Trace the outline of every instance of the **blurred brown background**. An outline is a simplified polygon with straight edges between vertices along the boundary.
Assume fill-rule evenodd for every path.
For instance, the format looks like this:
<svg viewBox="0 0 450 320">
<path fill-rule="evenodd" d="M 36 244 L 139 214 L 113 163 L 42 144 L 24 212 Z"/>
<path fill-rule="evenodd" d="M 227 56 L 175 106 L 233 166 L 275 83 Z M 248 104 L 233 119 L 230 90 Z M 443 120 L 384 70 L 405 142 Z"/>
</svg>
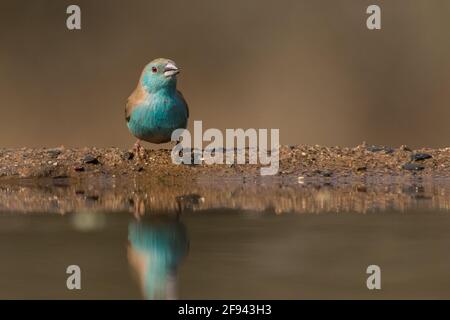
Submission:
<svg viewBox="0 0 450 320">
<path fill-rule="evenodd" d="M 155 57 L 173 58 L 183 70 L 178 83 L 190 105 L 192 120 L 204 120 L 204 128 L 280 128 L 281 142 L 287 144 L 357 145 L 364 140 L 372 144 L 423 146 L 449 146 L 450 90 L 450 0 L 399 0 L 393 1 L 337 0 L 177 0 L 98 0 L 92 1 L 0 0 L 0 94 L 1 98 L 0 147 L 39 146 L 110 146 L 129 147 L 134 141 L 124 124 L 124 103 L 135 86 L 143 66 Z M 382 31 L 366 30 L 366 7 L 376 3 L 382 7 Z M 66 7 L 71 4 L 79 4 L 82 11 L 82 31 L 66 30 Z"/>
</svg>

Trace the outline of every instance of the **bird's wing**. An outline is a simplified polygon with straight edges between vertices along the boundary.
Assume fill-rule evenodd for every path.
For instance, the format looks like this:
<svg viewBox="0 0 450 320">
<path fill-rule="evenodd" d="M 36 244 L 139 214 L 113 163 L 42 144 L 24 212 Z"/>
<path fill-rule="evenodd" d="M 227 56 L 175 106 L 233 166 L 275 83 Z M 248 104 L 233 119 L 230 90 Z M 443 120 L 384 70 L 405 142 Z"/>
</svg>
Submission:
<svg viewBox="0 0 450 320">
<path fill-rule="evenodd" d="M 131 114 L 134 108 L 141 103 L 145 99 L 146 95 L 146 93 L 143 87 L 139 84 L 133 92 L 128 98 L 125 110 L 125 118 L 127 122 L 130 120 Z"/>
<path fill-rule="evenodd" d="M 187 114 L 187 118 L 189 118 L 189 108 L 187 103 L 182 93 L 180 92 L 182 91 L 177 90 L 177 92 L 179 96 L 184 103 L 186 110 Z"/>
</svg>

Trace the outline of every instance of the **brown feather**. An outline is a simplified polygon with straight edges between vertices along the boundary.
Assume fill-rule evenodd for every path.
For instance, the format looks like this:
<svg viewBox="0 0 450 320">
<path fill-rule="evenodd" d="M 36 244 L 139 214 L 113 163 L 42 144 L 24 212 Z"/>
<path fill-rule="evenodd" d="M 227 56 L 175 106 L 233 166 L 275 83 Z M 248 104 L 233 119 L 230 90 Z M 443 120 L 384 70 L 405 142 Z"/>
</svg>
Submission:
<svg viewBox="0 0 450 320">
<path fill-rule="evenodd" d="M 145 99 L 147 94 L 146 92 L 140 83 L 139 83 L 135 90 L 133 92 L 128 98 L 125 110 L 125 118 L 127 122 L 130 120 L 131 114 L 134 108 L 138 105 Z"/>
</svg>

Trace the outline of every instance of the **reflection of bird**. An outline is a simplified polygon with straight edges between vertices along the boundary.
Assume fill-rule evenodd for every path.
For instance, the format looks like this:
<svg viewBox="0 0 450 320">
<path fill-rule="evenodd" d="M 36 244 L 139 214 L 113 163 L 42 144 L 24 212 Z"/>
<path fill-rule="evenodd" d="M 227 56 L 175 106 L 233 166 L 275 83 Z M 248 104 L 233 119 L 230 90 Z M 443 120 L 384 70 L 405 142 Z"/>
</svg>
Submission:
<svg viewBox="0 0 450 320">
<path fill-rule="evenodd" d="M 144 294 L 147 299 L 174 299 L 176 296 L 176 275 L 177 269 L 181 261 L 188 251 L 189 246 L 189 242 L 184 225 L 177 219 L 166 217 L 153 217 L 144 219 L 140 223 L 134 222 L 130 223 L 129 228 L 129 241 L 128 256 L 130 263 L 137 272 L 142 289 Z"/>
<path fill-rule="evenodd" d="M 128 99 L 125 111 L 125 115 L 128 127 L 131 133 L 138 138 L 134 148 L 138 155 L 143 151 L 139 141 L 142 140 L 153 143 L 163 143 L 171 141 L 171 136 L 173 131 L 179 128 L 186 128 L 189 112 L 187 104 L 182 94 L 176 89 L 177 81 L 176 76 L 180 72 L 174 61 L 166 59 L 160 58 L 152 61 L 145 67 L 142 73 L 137 87 Z"/>
</svg>

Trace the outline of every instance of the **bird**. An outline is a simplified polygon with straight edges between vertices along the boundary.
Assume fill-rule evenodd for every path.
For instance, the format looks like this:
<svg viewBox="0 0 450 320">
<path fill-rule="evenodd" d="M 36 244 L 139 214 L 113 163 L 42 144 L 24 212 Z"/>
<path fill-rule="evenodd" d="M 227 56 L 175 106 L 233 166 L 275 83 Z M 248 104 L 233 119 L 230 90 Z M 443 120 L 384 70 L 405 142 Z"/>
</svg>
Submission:
<svg viewBox="0 0 450 320">
<path fill-rule="evenodd" d="M 189 107 L 183 95 L 177 88 L 177 75 L 181 72 L 173 60 L 162 58 L 156 58 L 145 66 L 142 72 L 136 88 L 128 98 L 125 110 L 125 117 L 128 129 L 137 139 L 133 149 L 138 156 L 145 154 L 145 150 L 141 145 L 141 141 L 144 141 L 156 144 L 166 143 L 171 141 L 172 132 L 177 129 L 186 129 L 189 116 Z"/>
</svg>

